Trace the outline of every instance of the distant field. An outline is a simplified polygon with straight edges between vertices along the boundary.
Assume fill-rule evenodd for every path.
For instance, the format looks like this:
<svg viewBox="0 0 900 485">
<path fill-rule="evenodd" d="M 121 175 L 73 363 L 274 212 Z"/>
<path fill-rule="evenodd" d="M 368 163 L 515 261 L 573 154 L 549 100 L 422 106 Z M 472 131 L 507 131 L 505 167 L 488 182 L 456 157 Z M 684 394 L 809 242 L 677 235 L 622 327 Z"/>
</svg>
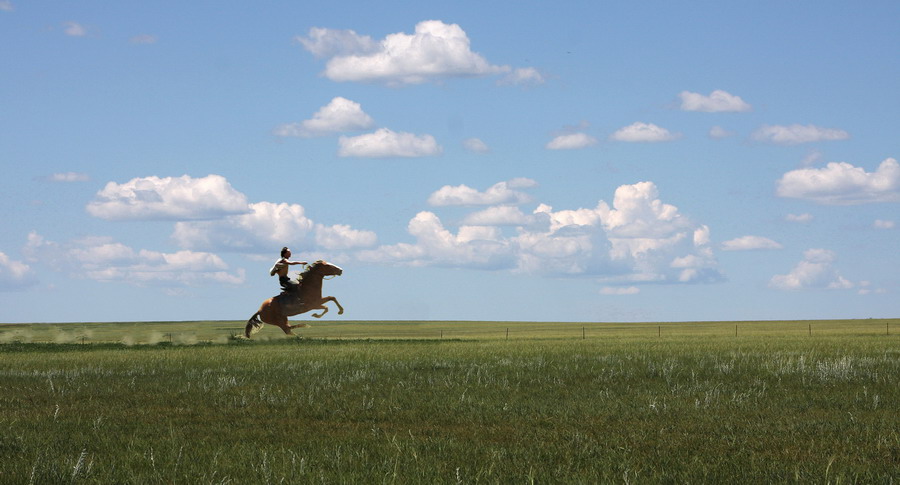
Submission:
<svg viewBox="0 0 900 485">
<path fill-rule="evenodd" d="M 306 339 L 287 338 L 276 327 L 266 327 L 251 341 L 230 338 L 244 328 L 242 322 L 114 323 L 0 325 L 0 461 L 0 483 L 589 483 L 897 483 L 900 479 L 900 319 L 851 321 L 654 323 L 637 324 L 494 322 L 322 322 L 300 332 Z"/>
<path fill-rule="evenodd" d="M 424 321 L 379 321 L 305 320 L 311 327 L 294 330 L 298 336 L 315 339 L 463 339 L 467 340 L 528 339 L 570 339 L 707 336 L 726 337 L 768 336 L 772 337 L 900 334 L 900 319 L 869 319 L 857 320 L 712 322 L 624 323 Z M 245 321 L 199 321 L 195 322 L 133 322 L 111 323 L 0 324 L 0 342 L 97 343 L 154 344 L 164 342 L 176 344 L 223 343 L 243 334 Z M 285 339 L 285 335 L 277 327 L 265 325 L 253 340 Z"/>
</svg>

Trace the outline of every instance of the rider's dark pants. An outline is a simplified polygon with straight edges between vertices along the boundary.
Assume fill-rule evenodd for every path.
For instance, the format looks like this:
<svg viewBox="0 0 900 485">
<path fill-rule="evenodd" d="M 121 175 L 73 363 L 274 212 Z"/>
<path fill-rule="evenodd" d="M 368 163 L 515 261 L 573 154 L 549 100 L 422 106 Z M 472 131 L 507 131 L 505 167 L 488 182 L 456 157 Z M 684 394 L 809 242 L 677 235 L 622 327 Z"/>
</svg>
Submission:
<svg viewBox="0 0 900 485">
<path fill-rule="evenodd" d="M 293 291 L 298 285 L 292 281 L 291 281 L 289 277 L 279 275 L 279 282 L 281 286 L 284 291 Z"/>
</svg>

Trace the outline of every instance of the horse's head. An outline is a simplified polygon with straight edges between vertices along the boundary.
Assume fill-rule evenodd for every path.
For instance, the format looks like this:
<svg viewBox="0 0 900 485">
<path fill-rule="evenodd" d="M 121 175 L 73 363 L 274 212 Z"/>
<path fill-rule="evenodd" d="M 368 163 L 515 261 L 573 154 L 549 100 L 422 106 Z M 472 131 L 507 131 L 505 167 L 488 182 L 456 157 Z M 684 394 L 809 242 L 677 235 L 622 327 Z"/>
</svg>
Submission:
<svg viewBox="0 0 900 485">
<path fill-rule="evenodd" d="M 310 271 L 313 271 L 323 276 L 336 276 L 341 275 L 343 271 L 342 268 L 322 260 L 318 260 L 310 266 Z"/>
</svg>

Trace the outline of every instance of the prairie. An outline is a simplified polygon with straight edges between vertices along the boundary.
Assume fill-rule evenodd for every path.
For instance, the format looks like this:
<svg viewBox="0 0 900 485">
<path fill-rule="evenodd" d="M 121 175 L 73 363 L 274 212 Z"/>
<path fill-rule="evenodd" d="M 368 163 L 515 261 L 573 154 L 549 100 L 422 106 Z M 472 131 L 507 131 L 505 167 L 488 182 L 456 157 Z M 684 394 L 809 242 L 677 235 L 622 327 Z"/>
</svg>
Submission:
<svg viewBox="0 0 900 485">
<path fill-rule="evenodd" d="M 243 322 L 112 323 L 0 326 L 0 483 L 327 483 L 690 482 L 836 482 L 895 483 L 900 475 L 900 320 L 799 322 L 719 322 L 630 324 L 509 322 L 324 322 L 300 331 L 304 339 L 286 337 L 275 327 L 267 327 L 250 341 L 229 338 L 241 330 Z"/>
</svg>

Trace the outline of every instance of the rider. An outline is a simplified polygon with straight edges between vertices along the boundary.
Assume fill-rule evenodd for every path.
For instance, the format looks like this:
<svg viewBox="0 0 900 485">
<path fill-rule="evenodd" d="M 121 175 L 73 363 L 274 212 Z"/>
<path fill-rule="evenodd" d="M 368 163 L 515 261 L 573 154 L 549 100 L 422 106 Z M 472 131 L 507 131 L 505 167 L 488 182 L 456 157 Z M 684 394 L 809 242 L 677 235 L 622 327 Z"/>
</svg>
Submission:
<svg viewBox="0 0 900 485">
<path fill-rule="evenodd" d="M 279 275 L 279 283 L 284 291 L 294 291 L 299 285 L 288 278 L 288 269 L 290 265 L 296 265 L 300 264 L 304 265 L 309 264 L 305 261 L 290 261 L 291 253 L 288 247 L 283 247 L 281 251 L 281 257 L 273 266 L 270 270 L 270 276 Z"/>
</svg>

